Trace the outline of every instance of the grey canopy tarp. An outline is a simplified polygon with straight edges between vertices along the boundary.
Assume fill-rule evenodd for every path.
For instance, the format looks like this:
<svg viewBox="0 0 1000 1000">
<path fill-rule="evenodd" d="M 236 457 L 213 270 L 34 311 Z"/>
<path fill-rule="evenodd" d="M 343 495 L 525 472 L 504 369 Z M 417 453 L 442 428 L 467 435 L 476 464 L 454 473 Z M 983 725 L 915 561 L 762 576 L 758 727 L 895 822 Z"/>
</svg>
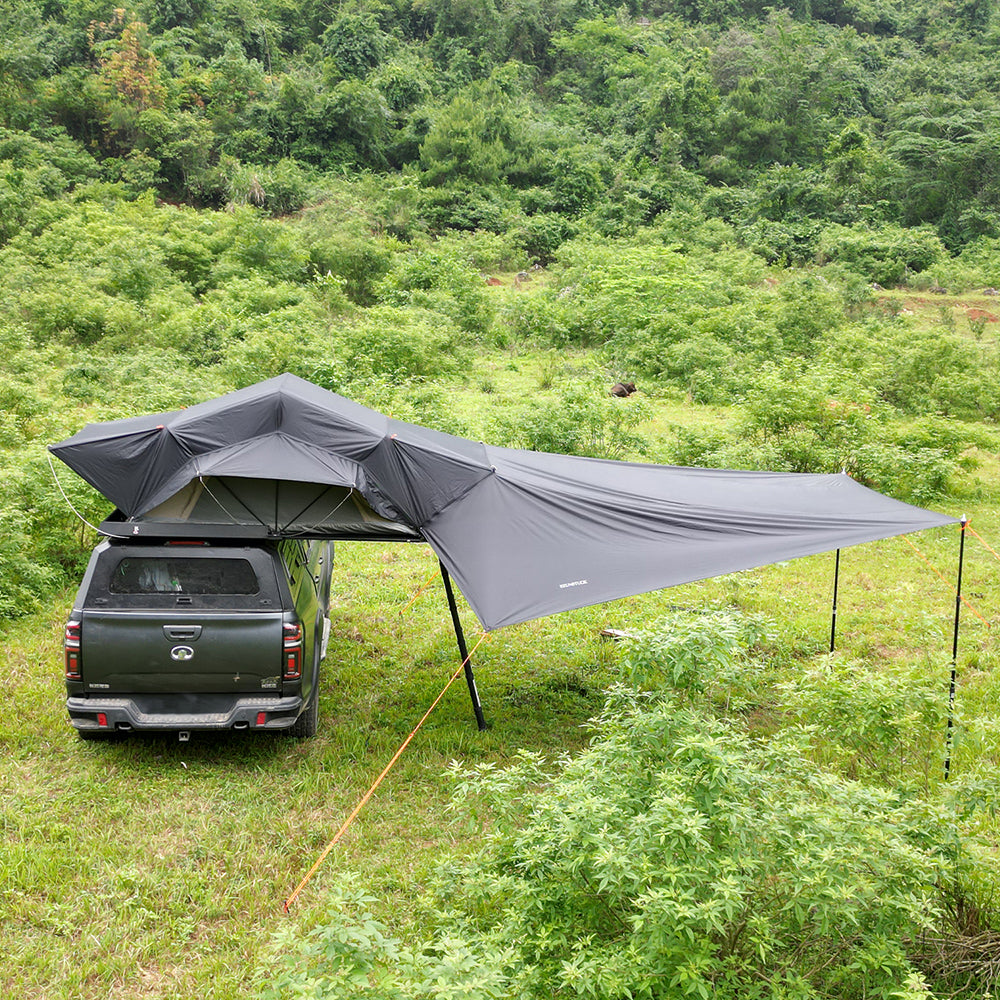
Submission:
<svg viewBox="0 0 1000 1000">
<path fill-rule="evenodd" d="M 398 421 L 288 374 L 182 410 L 90 425 L 50 450 L 119 508 L 122 534 L 141 534 L 148 523 L 180 522 L 255 526 L 274 536 L 424 540 L 432 547 L 487 630 L 638 593 L 955 522 L 954 518 L 893 500 L 856 483 L 848 476 L 697 469 L 566 456 L 495 447 Z"/>
</svg>

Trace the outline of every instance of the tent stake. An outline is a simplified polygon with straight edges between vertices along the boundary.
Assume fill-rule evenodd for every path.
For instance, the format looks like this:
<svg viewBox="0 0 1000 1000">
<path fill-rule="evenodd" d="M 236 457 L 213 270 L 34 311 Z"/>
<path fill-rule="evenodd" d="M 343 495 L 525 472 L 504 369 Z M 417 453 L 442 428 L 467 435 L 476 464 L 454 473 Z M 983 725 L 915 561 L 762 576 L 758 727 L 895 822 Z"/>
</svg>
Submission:
<svg viewBox="0 0 1000 1000">
<path fill-rule="evenodd" d="M 475 681 L 472 663 L 468 652 L 449 574 L 442 562 L 438 561 L 445 588 L 460 654 L 464 663 L 464 670 L 479 731 L 484 731 L 488 728 L 484 716 Z"/>
<path fill-rule="evenodd" d="M 830 642 L 830 653 L 835 652 L 836 621 L 837 623 L 837 605 L 839 580 L 840 558 L 841 551 L 838 547 L 836 551 L 834 584 L 833 588 L 832 611 Z"/>
<path fill-rule="evenodd" d="M 964 555 L 965 531 L 968 521 L 965 515 L 962 516 L 960 530 L 960 540 L 959 559 L 957 580 L 950 681 L 946 747 L 946 758 L 944 768 L 944 777 L 946 781 L 950 779 L 950 771 L 954 721 L 954 707 L 956 691 L 957 669 L 957 660 L 961 603 L 961 592 Z"/>
</svg>

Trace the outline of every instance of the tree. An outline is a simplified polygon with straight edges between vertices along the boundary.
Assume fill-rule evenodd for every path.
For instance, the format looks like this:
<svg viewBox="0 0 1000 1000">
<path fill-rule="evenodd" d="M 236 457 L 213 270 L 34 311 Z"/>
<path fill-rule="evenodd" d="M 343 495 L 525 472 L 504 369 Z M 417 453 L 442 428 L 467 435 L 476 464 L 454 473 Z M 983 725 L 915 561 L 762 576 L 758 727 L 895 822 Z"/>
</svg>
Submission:
<svg viewBox="0 0 1000 1000">
<path fill-rule="evenodd" d="M 381 63 L 389 50 L 390 39 L 381 29 L 372 12 L 341 11 L 323 33 L 321 41 L 323 52 L 334 61 L 336 69 L 342 76 L 363 78 Z"/>
<path fill-rule="evenodd" d="M 485 186 L 494 185 L 516 169 L 526 153 L 526 130 L 522 115 L 527 106 L 520 100 L 521 80 L 518 68 L 512 64 L 494 72 L 487 81 L 470 84 L 436 115 L 420 150 L 420 161 L 425 182 L 435 187 L 453 179 L 462 180 Z"/>
</svg>

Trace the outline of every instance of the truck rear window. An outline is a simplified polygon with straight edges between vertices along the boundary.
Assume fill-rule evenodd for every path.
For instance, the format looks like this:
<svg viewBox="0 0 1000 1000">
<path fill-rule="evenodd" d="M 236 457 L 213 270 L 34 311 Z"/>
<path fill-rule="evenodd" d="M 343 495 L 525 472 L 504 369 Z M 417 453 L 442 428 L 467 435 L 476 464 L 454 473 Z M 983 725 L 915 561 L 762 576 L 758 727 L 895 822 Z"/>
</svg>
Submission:
<svg viewBox="0 0 1000 1000">
<path fill-rule="evenodd" d="M 116 594 L 151 594 L 182 593 L 198 595 L 250 595 L 259 593 L 259 581 L 249 561 L 237 558 L 183 558 L 128 557 L 121 560 L 111 576 L 110 591 Z"/>
</svg>

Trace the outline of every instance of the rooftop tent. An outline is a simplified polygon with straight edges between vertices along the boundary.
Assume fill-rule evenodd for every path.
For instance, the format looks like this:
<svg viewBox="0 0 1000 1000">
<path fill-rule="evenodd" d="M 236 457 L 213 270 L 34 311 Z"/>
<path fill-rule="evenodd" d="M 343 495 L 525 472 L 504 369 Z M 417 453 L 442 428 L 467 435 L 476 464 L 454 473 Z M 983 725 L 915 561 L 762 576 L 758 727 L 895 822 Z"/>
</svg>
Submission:
<svg viewBox="0 0 1000 1000">
<path fill-rule="evenodd" d="M 137 525 L 175 528 L 183 525 L 260 527 L 270 536 L 303 536 L 361 540 L 421 540 L 419 533 L 405 524 L 382 517 L 374 512 L 357 489 L 344 485 L 213 475 L 193 479 L 172 496 L 137 519 Z"/>
<path fill-rule="evenodd" d="M 131 535 L 164 523 L 251 524 L 271 535 L 425 540 L 435 551 L 486 629 L 756 566 L 955 522 L 954 518 L 896 501 L 859 485 L 848 476 L 708 470 L 611 461 L 498 448 L 397 421 L 291 375 L 283 375 L 184 410 L 91 425 L 50 450 L 116 505 Z"/>
</svg>

